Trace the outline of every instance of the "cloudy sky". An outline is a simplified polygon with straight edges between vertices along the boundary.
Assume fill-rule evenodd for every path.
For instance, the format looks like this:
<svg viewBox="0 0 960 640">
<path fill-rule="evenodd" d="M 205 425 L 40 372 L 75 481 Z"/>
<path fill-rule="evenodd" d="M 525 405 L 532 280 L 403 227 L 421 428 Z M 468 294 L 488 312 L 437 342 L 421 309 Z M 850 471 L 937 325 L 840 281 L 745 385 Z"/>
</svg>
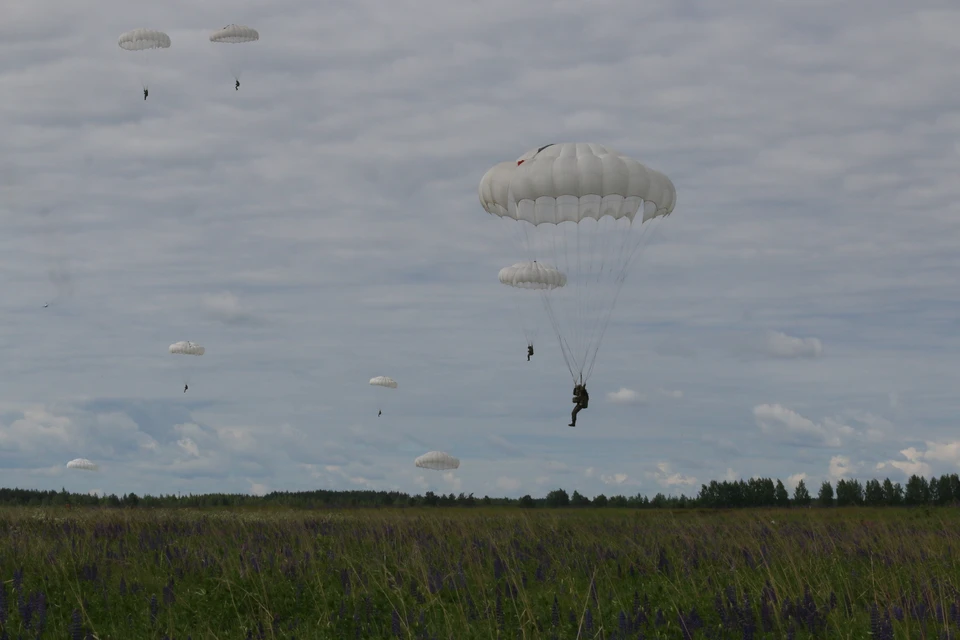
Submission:
<svg viewBox="0 0 960 640">
<path fill-rule="evenodd" d="M 145 493 L 374 488 L 519 496 L 561 487 L 586 493 L 693 493 L 709 479 L 767 476 L 806 480 L 958 472 L 960 208 L 959 12 L 954 2 L 874 0 L 868 12 L 854 2 L 559 0 L 354 0 L 338 3 L 281 0 L 239 11 L 227 1 L 138 3 L 103 0 L 96 12 L 74 2 L 11 0 L 0 27 L 0 206 L 3 294 L 0 298 L 0 486 Z M 589 385 L 592 402 L 569 429 L 571 379 L 546 319 L 531 363 L 512 303 L 495 274 L 522 257 L 478 202 L 477 184 L 488 167 L 550 142 L 601 142 L 668 174 L 677 186 L 678 205 L 629 274 Z M 142 57 L 118 49 L 118 34 L 138 26 L 164 30 L 174 46 Z M 244 49 L 208 43 L 208 33 L 230 22 L 256 27 L 262 39 Z M 453 475 L 414 468 L 414 457 L 437 448 L 463 460 Z M 196 340 L 208 349 L 202 359 L 170 356 L 166 347 L 177 340 Z M 98 475 L 63 468 L 75 456 L 101 464 Z M 377 374 L 396 378 L 395 392 L 367 385 Z M 234 91 L 231 69 L 241 64 L 241 90 Z"/>
</svg>

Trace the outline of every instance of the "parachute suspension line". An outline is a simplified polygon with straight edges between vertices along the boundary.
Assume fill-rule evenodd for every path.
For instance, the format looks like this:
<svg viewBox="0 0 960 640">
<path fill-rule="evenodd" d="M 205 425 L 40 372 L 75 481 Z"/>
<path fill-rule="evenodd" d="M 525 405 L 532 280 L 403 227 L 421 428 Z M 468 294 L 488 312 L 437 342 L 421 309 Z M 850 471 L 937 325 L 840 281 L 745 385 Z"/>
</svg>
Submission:
<svg viewBox="0 0 960 640">
<path fill-rule="evenodd" d="M 569 346 L 562 334 L 562 330 L 548 299 L 546 291 L 541 291 L 543 303 L 556 335 L 561 348 L 561 354 L 576 384 L 577 375 L 571 363 L 570 352 Z"/>
<path fill-rule="evenodd" d="M 650 243 L 659 229 L 660 222 L 665 216 L 659 216 L 649 223 L 646 228 L 642 228 L 638 242 L 634 245 L 625 262 L 624 267 L 616 280 L 615 293 L 613 301 L 606 314 L 601 327 L 600 333 L 588 365 L 586 377 L 589 378 L 595 365 L 600 345 L 607 330 L 621 291 L 631 265 L 637 255 L 639 250 Z M 641 220 L 641 225 L 645 224 Z"/>
<path fill-rule="evenodd" d="M 603 337 L 604 337 L 624 283 L 629 272 L 629 268 L 638 250 L 647 244 L 649 239 L 654 235 L 650 227 L 656 228 L 659 224 L 658 220 L 653 220 L 653 224 L 642 227 L 637 243 L 633 247 L 624 263 L 621 271 L 617 276 L 614 282 L 615 291 L 613 300 L 605 315 L 601 326 L 600 335 L 597 341 L 587 369 L 588 379 L 592 373 Z M 625 248 L 628 243 L 624 242 L 621 248 Z M 631 227 L 633 223 L 631 219 L 630 223 Z M 645 224 L 641 220 L 641 225 Z"/>
</svg>

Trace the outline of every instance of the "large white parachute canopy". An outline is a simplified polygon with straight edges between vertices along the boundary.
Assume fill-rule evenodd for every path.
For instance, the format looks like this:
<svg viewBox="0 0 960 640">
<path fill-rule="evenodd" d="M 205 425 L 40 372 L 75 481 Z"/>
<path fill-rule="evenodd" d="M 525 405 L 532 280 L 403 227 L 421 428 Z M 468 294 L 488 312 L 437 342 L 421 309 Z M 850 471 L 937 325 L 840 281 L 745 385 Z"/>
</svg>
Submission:
<svg viewBox="0 0 960 640">
<path fill-rule="evenodd" d="M 170 345 L 168 349 L 170 354 L 175 354 L 197 356 L 202 356 L 205 352 L 205 348 L 199 344 L 189 341 L 180 341 Z"/>
<path fill-rule="evenodd" d="M 386 376 L 376 376 L 378 377 L 371 378 L 369 382 L 370 385 L 375 386 L 385 387 L 394 389 L 398 388 L 397 382 L 391 378 Z"/>
<path fill-rule="evenodd" d="M 78 458 L 67 462 L 66 468 L 89 471 L 95 471 L 99 470 L 98 465 L 87 459 L 82 458 Z"/>
<path fill-rule="evenodd" d="M 676 200 L 675 186 L 667 176 L 603 145 L 591 143 L 559 143 L 530 150 L 515 161 L 500 162 L 487 171 L 480 182 L 478 196 L 485 211 L 502 219 L 515 233 L 520 245 L 533 262 L 554 264 L 568 279 L 564 287 L 541 292 L 550 319 L 574 382 L 586 381 L 592 372 L 597 354 L 630 264 L 648 238 L 649 221 L 661 220 L 673 211 Z"/>
<path fill-rule="evenodd" d="M 140 71 L 141 79 L 144 89 L 148 88 L 149 84 L 147 80 L 148 75 L 146 66 L 149 57 L 153 57 L 152 50 L 167 49 L 171 47 L 171 38 L 165 33 L 160 31 L 142 28 L 138 28 L 121 34 L 118 39 L 118 44 L 124 51 L 136 52 L 141 59 L 142 67 Z"/>
<path fill-rule="evenodd" d="M 231 24 L 210 34 L 209 39 L 211 43 L 222 44 L 245 44 L 258 41 L 260 36 L 257 30 L 247 26 Z M 230 63 L 231 73 L 238 83 L 243 70 L 246 66 L 247 58 L 247 47 L 228 47 L 225 52 L 218 47 L 218 52 L 230 56 Z"/>
<path fill-rule="evenodd" d="M 421 468 L 433 470 L 448 470 L 457 469 L 460 464 L 460 460 L 444 452 L 436 451 L 431 451 L 420 456 L 415 459 L 415 465 Z"/>
<path fill-rule="evenodd" d="M 527 290 L 518 292 L 512 296 L 517 304 L 521 327 L 526 338 L 528 346 L 532 347 L 538 335 L 539 321 L 538 307 L 540 306 L 540 296 L 536 295 L 536 291 L 548 291 L 562 287 L 566 284 L 566 275 L 548 264 L 539 263 L 534 261 L 517 263 L 499 270 L 499 281 L 503 284 L 518 289 Z"/>
<path fill-rule="evenodd" d="M 181 341 L 172 344 L 167 348 L 170 354 L 181 356 L 203 356 L 205 353 L 205 348 L 199 344 L 191 341 Z M 192 375 L 194 367 L 194 363 L 192 358 L 176 358 L 183 381 L 185 386 L 189 385 Z"/>
</svg>

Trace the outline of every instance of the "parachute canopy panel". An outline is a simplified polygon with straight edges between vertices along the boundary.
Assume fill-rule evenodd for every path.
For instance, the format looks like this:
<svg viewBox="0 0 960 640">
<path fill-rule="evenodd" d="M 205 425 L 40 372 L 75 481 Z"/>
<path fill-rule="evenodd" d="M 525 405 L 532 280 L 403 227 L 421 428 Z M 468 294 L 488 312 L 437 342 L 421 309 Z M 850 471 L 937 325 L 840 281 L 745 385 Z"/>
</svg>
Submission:
<svg viewBox="0 0 960 640">
<path fill-rule="evenodd" d="M 139 28 L 123 33 L 118 40 L 118 45 L 123 49 L 129 51 L 140 51 L 152 49 L 165 49 L 171 46 L 170 36 L 163 32 L 149 29 Z"/>
<path fill-rule="evenodd" d="M 232 24 L 212 33 L 209 37 L 210 42 L 219 43 L 230 43 L 232 44 L 254 42 L 259 40 L 259 35 L 258 31 L 250 27 L 240 25 Z"/>
<path fill-rule="evenodd" d="M 379 386 L 383 387 L 396 389 L 398 386 L 397 382 L 391 378 L 386 376 L 378 376 L 370 379 L 369 384 L 373 386 Z"/>
<path fill-rule="evenodd" d="M 503 268 L 499 273 L 499 281 L 503 284 L 517 288 L 541 290 L 551 290 L 565 286 L 567 280 L 566 275 L 550 265 L 534 261 L 517 263 L 508 267 Z"/>
<path fill-rule="evenodd" d="M 448 470 L 457 469 L 460 464 L 460 460 L 444 452 L 436 451 L 432 451 L 422 455 L 415 459 L 415 465 L 420 468 L 435 470 Z"/>
<path fill-rule="evenodd" d="M 67 462 L 66 467 L 68 468 L 89 471 L 96 471 L 99 469 L 98 465 L 84 458 L 78 458 Z"/>
<path fill-rule="evenodd" d="M 196 343 L 188 341 L 181 341 L 170 345 L 168 349 L 170 354 L 201 356 L 206 352 L 204 347 Z"/>
</svg>

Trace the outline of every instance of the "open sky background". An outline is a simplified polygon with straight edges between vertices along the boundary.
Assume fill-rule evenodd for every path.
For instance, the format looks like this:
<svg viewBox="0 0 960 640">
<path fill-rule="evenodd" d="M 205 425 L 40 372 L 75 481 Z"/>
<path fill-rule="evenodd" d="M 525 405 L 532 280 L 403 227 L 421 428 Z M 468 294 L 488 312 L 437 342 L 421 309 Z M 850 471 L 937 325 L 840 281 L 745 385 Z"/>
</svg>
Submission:
<svg viewBox="0 0 960 640">
<path fill-rule="evenodd" d="M 959 472 L 960 294 L 960 11 L 954 1 L 805 2 L 636 0 L 384 0 L 167 3 L 6 0 L 0 25 L 0 367 L 0 486 L 147 493 L 371 488 L 537 497 L 558 486 L 586 494 L 694 493 L 709 479 L 769 476 L 816 487 L 823 479 Z M 478 203 L 477 184 L 488 167 L 552 141 L 603 143 L 671 176 L 679 203 L 627 280 L 590 385 L 591 405 L 569 429 L 571 383 L 555 339 L 545 327 L 529 364 L 512 304 L 496 278 L 498 269 L 523 257 Z M 164 30 L 174 46 L 141 57 L 118 49 L 118 34 L 139 27 Z M 252 45 L 212 45 L 207 34 L 230 22 L 255 26 L 262 38 Z M 188 394 L 169 343 L 194 340 L 208 348 L 193 364 Z M 463 461 L 452 475 L 416 469 L 413 458 L 437 448 Z M 97 475 L 63 468 L 75 456 L 100 463 Z M 401 385 L 394 393 L 367 385 L 375 375 L 392 375 Z M 228 54 L 242 55 L 241 91 L 234 91 Z M 149 77 L 150 100 L 142 100 L 141 73 Z"/>
</svg>

